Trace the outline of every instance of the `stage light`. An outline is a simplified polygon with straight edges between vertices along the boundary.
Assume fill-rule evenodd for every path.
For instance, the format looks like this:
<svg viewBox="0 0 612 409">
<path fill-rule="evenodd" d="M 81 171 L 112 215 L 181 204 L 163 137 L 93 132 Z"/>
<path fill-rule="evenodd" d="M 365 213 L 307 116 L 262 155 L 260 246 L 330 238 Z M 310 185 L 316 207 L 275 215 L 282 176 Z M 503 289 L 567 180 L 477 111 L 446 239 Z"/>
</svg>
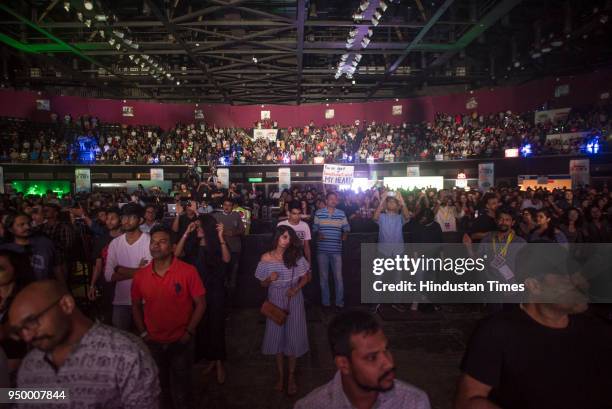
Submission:
<svg viewBox="0 0 612 409">
<path fill-rule="evenodd" d="M 379 11 L 375 11 L 373 15 L 373 17 L 377 19 L 378 20 L 380 20 L 382 16 L 382 15 Z"/>
<path fill-rule="evenodd" d="M 371 20 L 372 25 L 377 26 L 379 24 L 379 20 L 374 17 Z"/>
<path fill-rule="evenodd" d="M 352 84 L 355 85 L 356 83 L 356 81 L 354 80 L 352 80 Z"/>
<path fill-rule="evenodd" d="M 342 61 L 346 61 L 348 59 L 349 55 L 350 54 L 346 53 L 342 55 L 341 60 Z"/>
<path fill-rule="evenodd" d="M 379 4 L 380 10 L 381 8 L 382 12 L 385 12 L 387 10 L 388 6 L 385 2 L 386 1 L 381 0 Z"/>
<path fill-rule="evenodd" d="M 94 9 L 93 8 L 94 6 L 92 1 L 90 0 L 85 0 L 83 4 L 85 9 L 90 11 Z"/>
<path fill-rule="evenodd" d="M 361 11 L 365 11 L 369 6 L 369 4 L 370 4 L 368 0 L 364 0 L 366 1 L 361 2 L 360 7 L 359 7 Z"/>
<path fill-rule="evenodd" d="M 115 46 L 114 45 L 116 42 L 117 41 L 113 38 L 110 38 L 108 41 L 108 42 L 111 46 Z"/>
<path fill-rule="evenodd" d="M 123 39 L 125 36 L 126 35 L 122 32 L 115 30 L 113 30 L 113 34 L 117 37 Z"/>
<path fill-rule="evenodd" d="M 102 38 L 105 38 L 105 34 L 104 30 L 100 30 L 99 33 Z"/>
<path fill-rule="evenodd" d="M 133 61 L 135 57 L 134 55 L 129 55 L 129 57 L 128 55 L 129 59 Z"/>
<path fill-rule="evenodd" d="M 535 52 L 531 54 L 531 57 L 534 59 L 540 58 L 542 54 L 539 52 Z"/>
<path fill-rule="evenodd" d="M 364 37 L 361 43 L 362 48 L 366 48 L 369 44 L 371 42 L 370 38 L 366 37 Z"/>
<path fill-rule="evenodd" d="M 563 45 L 563 41 L 559 39 L 559 40 L 552 41 L 551 44 L 554 47 L 559 47 Z"/>
<path fill-rule="evenodd" d="M 370 27 L 370 30 L 369 28 L 367 34 L 370 38 L 373 34 L 373 31 Z"/>
<path fill-rule="evenodd" d="M 82 22 L 83 22 L 83 14 L 81 12 L 77 12 L 77 19 Z"/>
<path fill-rule="evenodd" d="M 363 19 L 363 14 L 361 13 L 354 13 L 352 17 L 354 19 L 352 20 L 358 21 L 362 21 Z"/>
<path fill-rule="evenodd" d="M 119 43 L 116 44 L 116 49 L 119 51 L 121 48 L 121 44 Z"/>
<path fill-rule="evenodd" d="M 527 157 L 532 155 L 533 151 L 532 150 L 532 145 L 528 143 L 526 144 L 524 144 L 520 149 L 521 154 L 523 157 Z"/>
<path fill-rule="evenodd" d="M 351 30 L 350 29 L 349 36 L 350 37 L 354 37 L 358 34 L 358 30 L 359 29 L 355 28 Z"/>
<path fill-rule="evenodd" d="M 168 73 L 166 74 L 167 78 L 170 78 L 172 76 L 170 75 L 172 74 Z"/>
<path fill-rule="evenodd" d="M 599 136 L 595 136 L 588 141 L 586 145 L 586 152 L 590 154 L 598 154 L 600 150 L 600 143 Z"/>
<path fill-rule="evenodd" d="M 252 57 L 252 61 L 256 64 L 258 63 L 258 59 L 256 57 Z"/>
<path fill-rule="evenodd" d="M 180 81 L 177 81 L 176 84 L 177 86 L 180 85 Z"/>
<path fill-rule="evenodd" d="M 90 28 L 92 24 L 92 21 L 90 19 L 86 19 L 84 23 L 86 27 Z"/>
<path fill-rule="evenodd" d="M 96 21 L 101 22 L 107 21 L 107 16 L 103 14 L 98 14 L 100 15 L 96 15 L 95 18 Z"/>
<path fill-rule="evenodd" d="M 64 1 L 63 6 L 67 13 L 68 12 L 70 11 L 70 4 L 69 2 L 65 2 Z"/>
<path fill-rule="evenodd" d="M 521 64 L 520 61 L 516 61 L 515 63 L 514 61 L 514 67 L 516 68 L 520 67 Z"/>
<path fill-rule="evenodd" d="M 548 53 L 552 51 L 552 48 L 548 46 L 546 46 L 541 49 L 542 54 L 543 53 Z"/>
<path fill-rule="evenodd" d="M 137 57 L 134 59 L 134 62 L 137 66 L 140 62 L 140 59 L 141 58 Z"/>
<path fill-rule="evenodd" d="M 358 62 L 360 62 L 362 58 L 362 54 L 356 54 L 355 56 L 355 60 Z"/>
</svg>

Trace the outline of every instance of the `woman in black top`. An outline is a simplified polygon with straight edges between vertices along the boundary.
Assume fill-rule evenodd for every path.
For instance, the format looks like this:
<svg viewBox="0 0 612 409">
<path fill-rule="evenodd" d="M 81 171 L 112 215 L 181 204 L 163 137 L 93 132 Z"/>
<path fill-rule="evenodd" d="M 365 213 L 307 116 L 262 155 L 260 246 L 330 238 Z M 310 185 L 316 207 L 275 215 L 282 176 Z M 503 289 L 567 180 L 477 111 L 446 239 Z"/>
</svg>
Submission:
<svg viewBox="0 0 612 409">
<path fill-rule="evenodd" d="M 223 364 L 226 358 L 225 331 L 225 268 L 231 257 L 230 251 L 223 237 L 223 225 L 217 223 L 213 217 L 207 214 L 199 216 L 196 222 L 191 223 L 176 247 L 175 255 L 181 255 L 188 235 L 195 230 L 197 231 L 198 244 L 195 256 L 189 257 L 185 260 L 197 268 L 206 290 L 206 310 L 205 315 L 198 328 L 196 336 L 196 362 L 203 358 L 210 362 L 207 372 L 211 371 L 215 366 L 217 371 L 217 381 L 222 385 L 225 381 L 225 370 Z"/>
</svg>

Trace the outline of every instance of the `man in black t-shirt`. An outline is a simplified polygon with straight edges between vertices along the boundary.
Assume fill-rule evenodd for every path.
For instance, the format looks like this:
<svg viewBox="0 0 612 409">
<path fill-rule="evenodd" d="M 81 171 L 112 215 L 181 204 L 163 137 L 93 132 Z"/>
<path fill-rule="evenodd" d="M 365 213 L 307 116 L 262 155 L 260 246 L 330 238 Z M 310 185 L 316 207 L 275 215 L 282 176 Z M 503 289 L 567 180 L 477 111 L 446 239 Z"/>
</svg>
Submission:
<svg viewBox="0 0 612 409">
<path fill-rule="evenodd" d="M 543 252 L 541 245 L 526 245 L 517 258 L 517 281 L 525 284 L 528 291 L 529 302 L 491 316 L 480 323 L 472 336 L 461 365 L 462 372 L 455 401 L 455 409 L 484 408 L 525 409 L 599 409 L 612 407 L 612 327 L 600 320 L 585 313 L 587 306 L 568 271 L 563 249 L 557 244 L 546 244 L 548 250 Z M 563 298 L 552 303 L 542 303 L 543 299 L 551 302 L 550 295 L 562 294 Z"/>
<path fill-rule="evenodd" d="M 470 237 L 473 242 L 479 242 L 488 232 L 497 231 L 496 214 L 497 209 L 499 206 L 499 202 L 497 197 L 493 193 L 488 193 L 483 197 L 484 212 L 479 214 L 473 223 L 472 227 L 470 230 Z"/>
</svg>

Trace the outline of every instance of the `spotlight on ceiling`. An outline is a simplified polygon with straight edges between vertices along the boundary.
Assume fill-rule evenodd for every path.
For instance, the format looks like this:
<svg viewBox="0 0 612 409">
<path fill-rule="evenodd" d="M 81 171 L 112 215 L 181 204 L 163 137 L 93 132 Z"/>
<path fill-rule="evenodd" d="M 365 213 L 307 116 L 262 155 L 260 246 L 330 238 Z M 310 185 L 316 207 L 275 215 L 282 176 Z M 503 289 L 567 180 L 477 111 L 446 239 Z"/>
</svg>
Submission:
<svg viewBox="0 0 612 409">
<path fill-rule="evenodd" d="M 361 43 L 362 48 L 366 48 L 369 44 L 371 42 L 370 38 L 366 37 L 364 37 Z"/>
<path fill-rule="evenodd" d="M 68 12 L 70 11 L 70 2 L 65 2 L 64 1 L 63 6 L 67 13 Z"/>
<path fill-rule="evenodd" d="M 258 63 L 258 59 L 256 57 L 252 57 L 252 61 L 256 64 Z"/>
<path fill-rule="evenodd" d="M 362 1 L 359 8 L 360 8 L 361 11 L 365 11 L 369 6 L 369 4 L 370 4 L 368 0 L 364 0 L 366 1 Z"/>
<path fill-rule="evenodd" d="M 379 20 L 374 17 L 371 20 L 371 22 L 373 26 L 377 26 L 379 24 Z"/>
<path fill-rule="evenodd" d="M 375 18 L 379 20 L 381 19 L 382 15 L 379 11 L 375 11 L 373 15 L 374 17 Z"/>
<path fill-rule="evenodd" d="M 85 9 L 90 11 L 93 10 L 94 6 L 92 1 L 90 0 L 85 0 L 83 4 Z"/>
<path fill-rule="evenodd" d="M 362 21 L 363 19 L 363 13 L 354 13 L 352 17 L 354 19 L 352 20 L 358 21 Z"/>
<path fill-rule="evenodd" d="M 383 11 L 381 12 L 385 12 L 387 10 L 388 6 L 385 2 L 386 1 L 381 0 L 379 6 L 379 8 Z"/>
<path fill-rule="evenodd" d="M 102 38 L 105 38 L 105 32 L 104 30 L 100 30 L 99 33 Z"/>
<path fill-rule="evenodd" d="M 111 46 L 115 46 L 114 45 L 116 42 L 117 41 L 113 38 L 110 38 L 108 41 L 108 42 Z"/>
<path fill-rule="evenodd" d="M 81 12 L 77 12 L 77 17 L 79 21 L 83 22 L 83 14 Z"/>
<path fill-rule="evenodd" d="M 92 24 L 92 23 L 91 19 L 86 19 L 84 23 L 86 27 L 90 28 Z"/>
</svg>

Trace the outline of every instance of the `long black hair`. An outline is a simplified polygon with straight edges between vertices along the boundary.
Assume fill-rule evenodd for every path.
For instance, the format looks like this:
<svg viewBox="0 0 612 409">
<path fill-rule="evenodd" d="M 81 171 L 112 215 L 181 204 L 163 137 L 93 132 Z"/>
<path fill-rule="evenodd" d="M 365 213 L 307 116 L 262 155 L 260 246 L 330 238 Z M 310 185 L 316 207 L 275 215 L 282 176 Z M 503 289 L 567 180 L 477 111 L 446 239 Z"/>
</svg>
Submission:
<svg viewBox="0 0 612 409">
<path fill-rule="evenodd" d="M 207 269 L 216 268 L 222 264 L 222 255 L 220 242 L 216 228 L 217 222 L 215 218 L 208 214 L 204 214 L 199 216 L 200 225 L 204 233 L 204 237 L 206 242 L 205 250 L 205 262 Z"/>
<path fill-rule="evenodd" d="M 285 250 L 283 254 L 283 262 L 287 268 L 291 268 L 296 266 L 298 261 L 302 255 L 302 247 L 300 239 L 297 236 L 294 229 L 289 226 L 280 225 L 276 228 L 273 240 L 273 250 L 277 248 L 280 237 L 286 233 L 289 233 L 290 241 L 288 246 Z"/>
<path fill-rule="evenodd" d="M 550 210 L 546 208 L 542 208 L 538 210 L 537 209 L 536 214 L 541 213 L 545 215 L 549 220 L 548 225 L 546 229 L 541 235 L 541 237 L 545 237 L 554 242 L 556 242 L 556 232 L 555 221 L 553 220 L 553 216 Z M 540 229 L 538 225 L 534 230 Z"/>
</svg>

